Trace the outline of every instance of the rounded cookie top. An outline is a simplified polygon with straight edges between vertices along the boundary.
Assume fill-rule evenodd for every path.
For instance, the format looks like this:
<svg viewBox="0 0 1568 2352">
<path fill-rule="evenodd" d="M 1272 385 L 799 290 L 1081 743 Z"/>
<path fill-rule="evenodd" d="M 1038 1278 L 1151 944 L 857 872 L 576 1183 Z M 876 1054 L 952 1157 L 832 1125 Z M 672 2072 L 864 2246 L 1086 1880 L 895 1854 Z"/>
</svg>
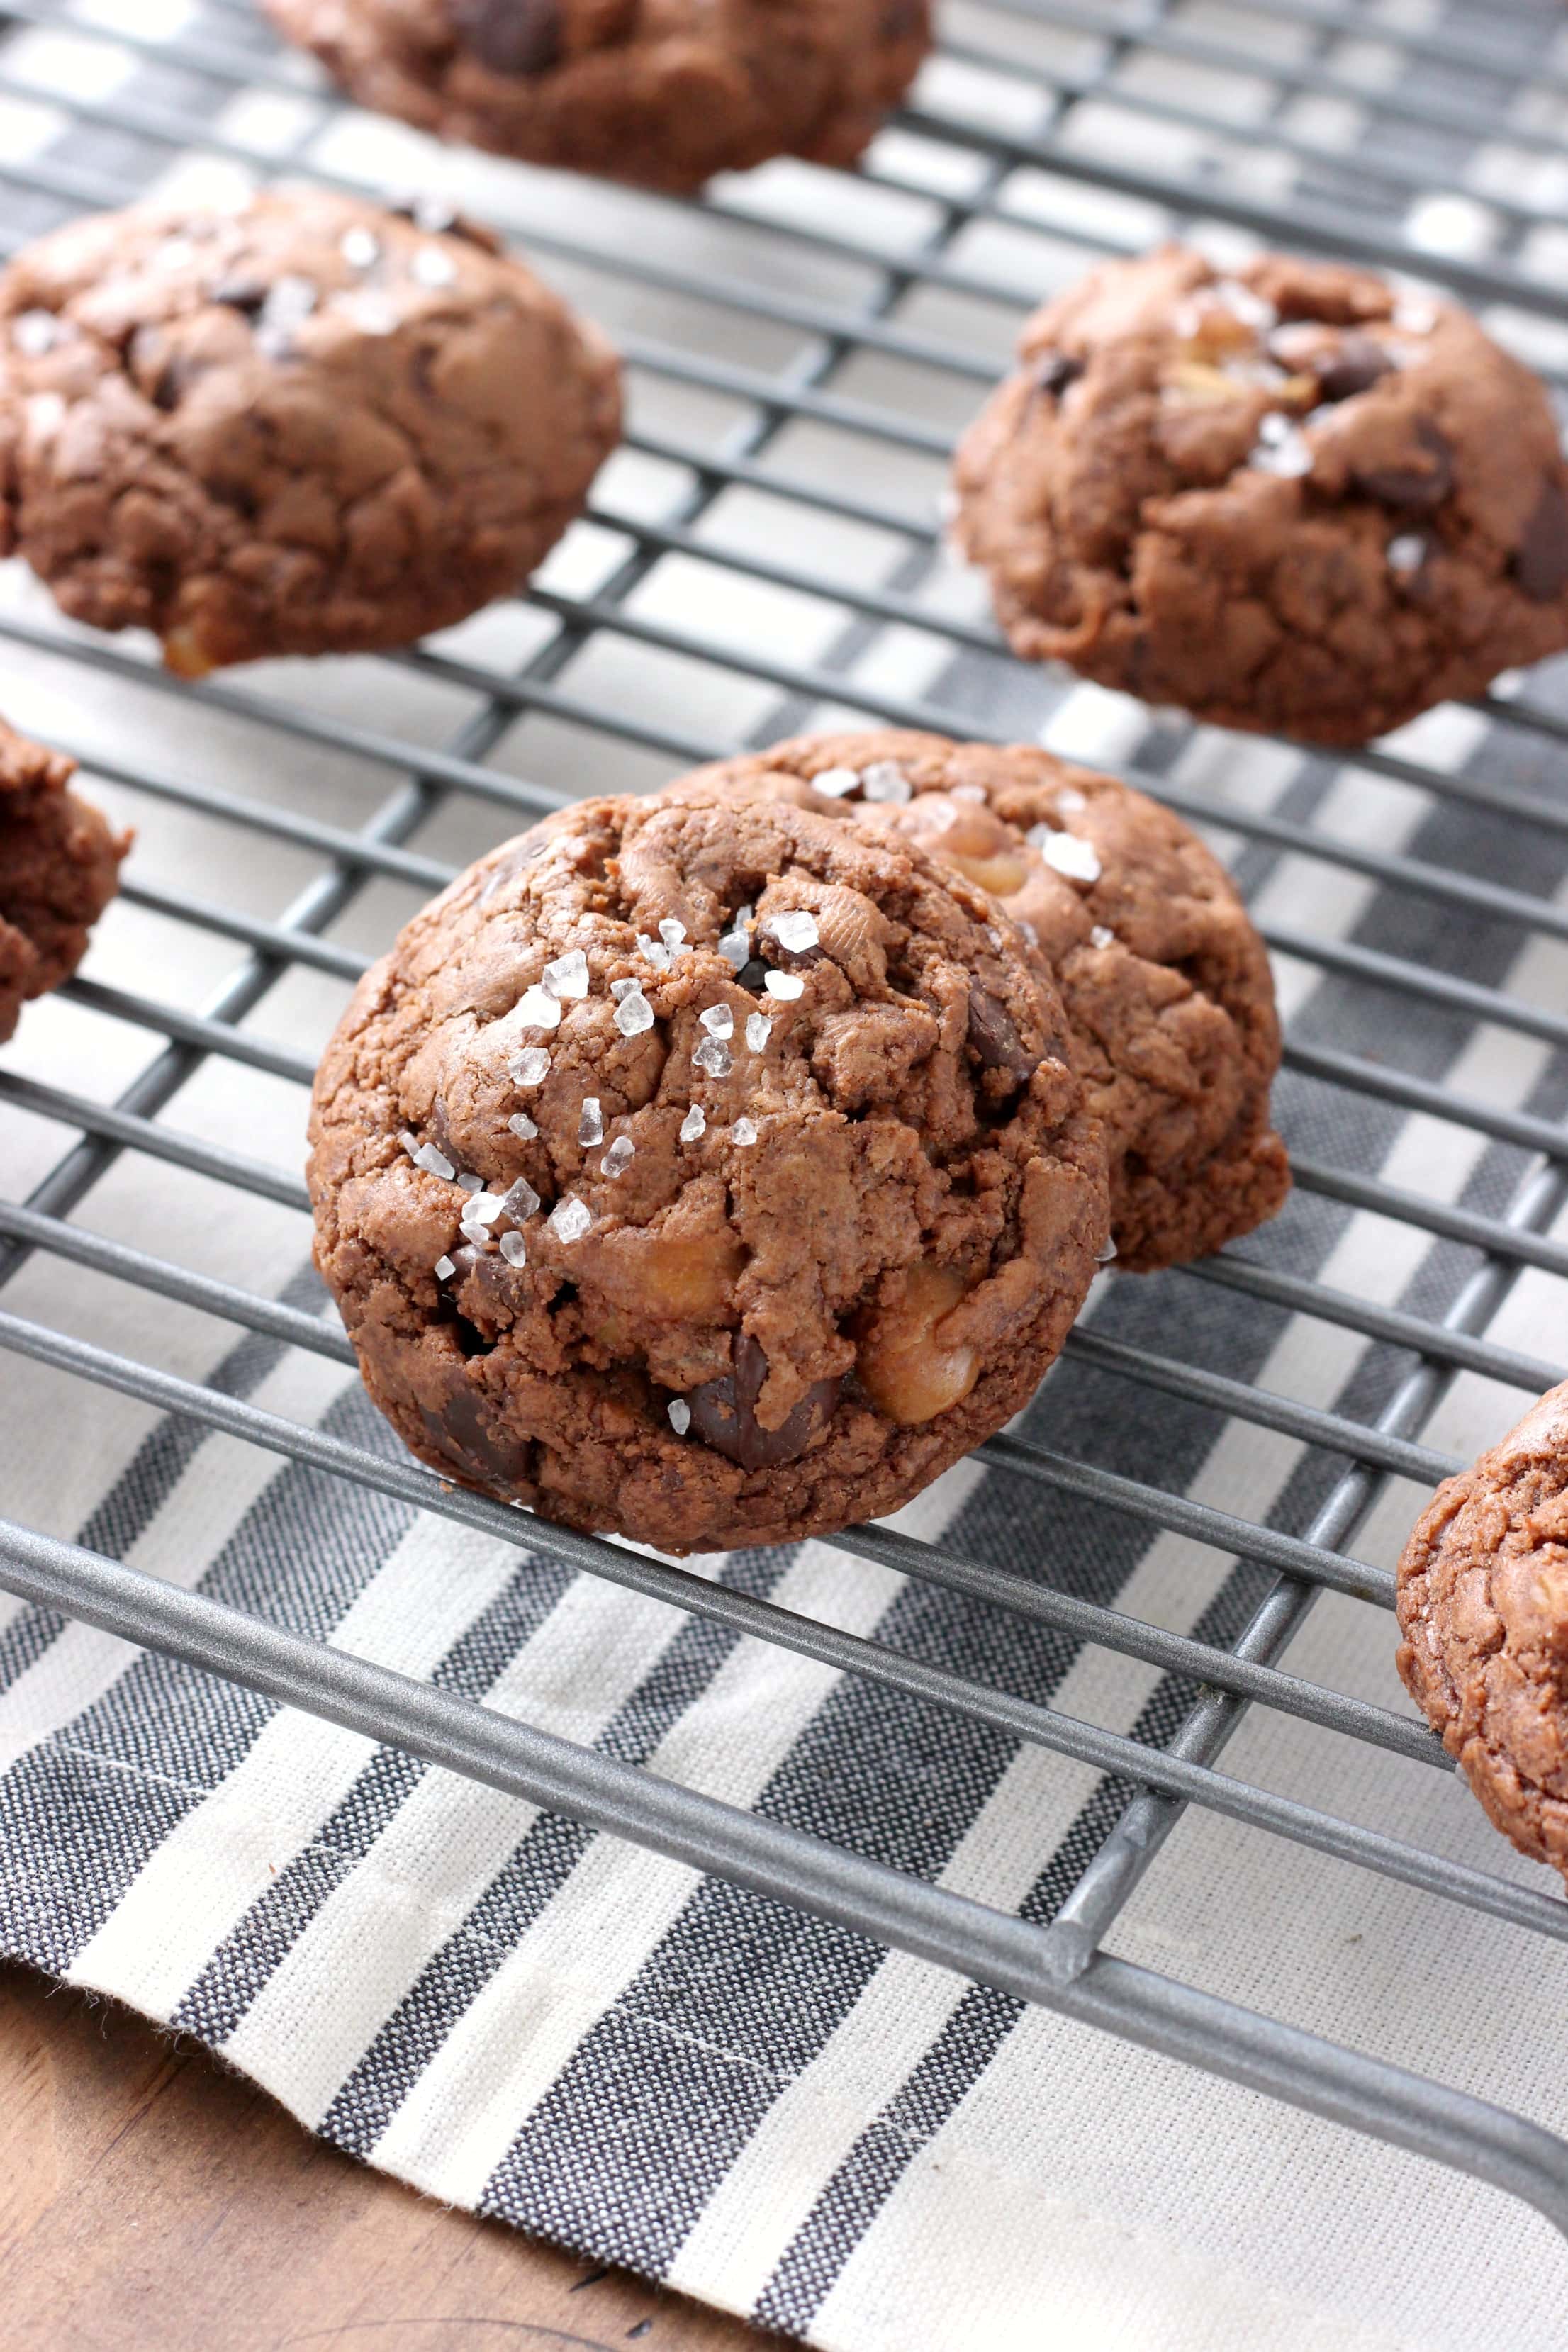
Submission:
<svg viewBox="0 0 1568 2352">
<path fill-rule="evenodd" d="M 71 616 L 108 629 L 144 625 L 162 637 L 169 664 L 187 675 L 268 654 L 373 649 L 404 644 L 515 589 L 568 525 L 619 432 L 618 363 L 604 341 L 488 236 L 448 215 L 416 219 L 321 191 L 271 190 L 236 211 L 180 212 L 148 206 L 83 221 L 31 246 L 0 275 L 0 546 L 26 556 Z"/>
<path fill-rule="evenodd" d="M 1440 1487 L 1413 1532 L 1399 1563 L 1397 1609 L 1404 1642 L 1397 1657 L 1400 1674 L 1493 1821 L 1521 1851 L 1568 1874 L 1568 1386 L 1567 1382 L 1546 1394 L 1499 1445 Z"/>
<path fill-rule="evenodd" d="M 1338 744 L 1366 740 L 1446 697 L 1478 692 L 1501 670 L 1568 646 L 1568 470 L 1544 387 L 1455 306 L 1402 298 L 1380 278 L 1335 265 L 1265 256 L 1224 277 L 1197 254 L 1172 247 L 1142 260 L 1107 266 L 1036 315 L 1020 341 L 1020 363 L 961 444 L 956 474 L 959 541 L 990 572 L 998 614 L 1019 654 L 1064 660 L 1092 678 L 1216 722 Z"/>
<path fill-rule="evenodd" d="M 931 43 L 931 0 L 267 0 L 270 15 L 285 37 L 313 51 L 358 101 L 442 135 L 542 163 L 677 191 L 693 189 L 719 171 L 746 169 L 779 153 L 847 165 L 860 154 L 913 77 Z"/>
<path fill-rule="evenodd" d="M 892 730 L 801 738 L 701 772 L 727 789 L 810 789 L 813 803 L 912 838 L 994 898 L 1019 929 L 1042 976 L 1060 991 L 1090 1109 L 1104 1122 L 1110 1171 L 1112 1229 L 1121 1265 L 1143 1271 L 1203 1255 L 1277 1213 L 1289 1186 L 1288 1158 L 1269 1124 L 1269 1090 L 1281 1051 L 1268 954 L 1224 868 L 1181 820 L 1115 778 L 1069 765 L 1034 746 L 1004 747 Z"/>
<path fill-rule="evenodd" d="M 751 801 L 689 783 L 654 799 L 588 802 L 492 853 L 418 917 L 359 989 L 318 1075 L 310 1177 L 321 1271 L 339 1298 L 371 1392 L 416 1453 L 459 1478 L 580 1528 L 609 1528 L 679 1551 L 791 1538 L 890 1511 L 1019 1409 L 1055 1355 L 1086 1292 L 1107 1232 L 1103 1145 L 1068 1061 L 1061 1006 L 985 898 L 909 845 L 765 798 Z"/>
<path fill-rule="evenodd" d="M 77 763 L 39 745 L 0 721 L 0 1042 L 14 1034 L 23 1003 L 57 987 L 75 971 L 86 950 L 90 929 L 116 892 L 120 865 L 131 845 L 131 835 L 115 833 L 99 810 L 68 789 Z"/>
</svg>

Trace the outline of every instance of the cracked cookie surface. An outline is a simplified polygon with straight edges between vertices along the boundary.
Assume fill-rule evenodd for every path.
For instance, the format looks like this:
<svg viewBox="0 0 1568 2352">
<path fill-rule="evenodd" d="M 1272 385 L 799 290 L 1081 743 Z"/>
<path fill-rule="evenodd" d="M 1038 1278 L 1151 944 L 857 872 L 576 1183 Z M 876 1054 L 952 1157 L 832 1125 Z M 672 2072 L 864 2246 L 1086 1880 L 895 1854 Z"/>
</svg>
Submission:
<svg viewBox="0 0 1568 2352">
<path fill-rule="evenodd" d="M 1405 1546 L 1398 1569 L 1399 1672 L 1494 1823 L 1524 1853 L 1568 1875 L 1568 1382 L 1547 1393 L 1500 1444 L 1439 1488 Z"/>
<path fill-rule="evenodd" d="M 283 36 L 315 53 L 358 102 L 438 134 L 528 160 L 674 191 L 693 190 L 719 171 L 742 170 L 786 152 L 829 164 L 853 163 L 910 82 L 931 43 L 930 0 L 268 0 L 268 12 Z"/>
<path fill-rule="evenodd" d="M 86 951 L 91 928 L 116 892 L 120 864 L 131 845 L 131 835 L 116 833 L 98 809 L 68 788 L 77 765 L 68 757 L 46 749 L 0 721 L 0 1043 L 14 1034 L 24 1003 L 52 990 L 73 973 Z"/>
<path fill-rule="evenodd" d="M 725 789 L 811 791 L 810 803 L 912 838 L 994 898 L 1018 928 L 1045 980 L 1060 992 L 1090 1108 L 1105 1124 L 1117 1261 L 1129 1270 L 1148 1271 L 1206 1254 L 1277 1213 L 1289 1188 L 1289 1159 L 1269 1121 L 1269 1087 L 1279 1065 L 1280 1043 L 1268 956 L 1223 866 L 1181 820 L 1117 779 L 1068 764 L 1037 747 L 961 743 L 933 735 L 888 730 L 801 738 L 700 772 Z"/>
<path fill-rule="evenodd" d="M 0 276 L 0 549 L 24 555 L 72 618 L 109 630 L 142 625 L 161 637 L 168 663 L 185 676 L 268 655 L 400 646 L 515 590 L 579 512 L 591 478 L 619 436 L 618 365 L 607 344 L 485 233 L 444 214 L 440 227 L 326 192 L 271 190 L 236 212 L 142 207 L 75 224 L 26 248 Z"/>
<path fill-rule="evenodd" d="M 1103 1140 L 1068 1063 L 1063 1008 L 986 898 L 905 842 L 798 808 L 688 781 L 652 799 L 584 803 L 490 854 L 416 919 L 358 990 L 318 1075 L 311 1129 L 318 1262 L 342 1308 L 371 1393 L 416 1454 L 454 1477 L 580 1528 L 615 1530 L 677 1552 L 789 1540 L 892 1511 L 1019 1410 L 1056 1355 L 1086 1293 L 1108 1231 Z"/>
<path fill-rule="evenodd" d="M 1363 742 L 1442 699 L 1480 692 L 1500 672 L 1568 646 L 1568 473 L 1545 388 L 1456 306 L 1403 298 L 1377 276 L 1269 255 L 1224 277 L 1195 253 L 1173 247 L 1103 268 L 1036 314 L 1021 338 L 1019 364 L 963 440 L 955 470 L 958 542 L 989 573 L 998 616 L 1019 656 L 1063 661 L 1097 681 L 1229 727 L 1268 729 L 1330 745 Z"/>
</svg>

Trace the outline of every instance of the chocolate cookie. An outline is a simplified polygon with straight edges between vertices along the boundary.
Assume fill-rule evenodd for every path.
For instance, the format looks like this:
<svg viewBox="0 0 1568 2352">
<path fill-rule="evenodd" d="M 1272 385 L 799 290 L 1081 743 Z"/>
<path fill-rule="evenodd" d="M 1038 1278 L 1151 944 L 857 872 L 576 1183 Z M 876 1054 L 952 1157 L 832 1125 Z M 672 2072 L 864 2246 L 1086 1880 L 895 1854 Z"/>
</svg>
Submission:
<svg viewBox="0 0 1568 2352">
<path fill-rule="evenodd" d="M 910 836 L 995 898 L 1021 931 L 1042 977 L 1061 993 L 1090 1108 L 1105 1124 L 1110 1174 L 1112 1231 L 1122 1266 L 1146 1272 L 1206 1254 L 1278 1213 L 1289 1187 L 1289 1160 L 1269 1122 L 1269 1089 L 1281 1050 L 1268 955 L 1223 867 L 1179 819 L 1116 779 L 1068 765 L 1038 748 L 957 743 L 937 736 L 887 730 L 867 734 L 808 737 L 700 772 L 730 789 L 777 789 L 822 810 L 852 810 L 860 820 Z"/>
<path fill-rule="evenodd" d="M 1545 389 L 1456 307 L 1403 299 L 1379 278 L 1337 266 L 1267 256 L 1225 278 L 1198 255 L 1171 247 L 1144 259 L 1105 267 L 1033 318 L 1020 343 L 1021 363 L 962 442 L 956 470 L 959 543 L 990 572 L 998 616 L 1020 656 L 1063 660 L 1091 678 L 1218 723 L 1333 744 L 1361 743 L 1446 698 L 1478 693 L 1500 671 L 1568 646 L 1568 474 Z"/>
<path fill-rule="evenodd" d="M 1524 1853 L 1568 1874 L 1568 1383 L 1546 1394 L 1500 1444 L 1440 1488 L 1418 1522 L 1398 1564 L 1399 1674 L 1497 1826 Z"/>
<path fill-rule="evenodd" d="M 77 763 L 38 745 L 0 721 L 0 1043 L 14 1034 L 23 1004 L 58 986 L 76 970 L 87 948 L 90 928 L 116 892 L 119 866 L 131 845 L 131 835 L 114 833 L 100 811 L 68 788 Z"/>
<path fill-rule="evenodd" d="M 677 1552 L 793 1539 L 891 1511 L 1020 1409 L 1056 1355 L 1086 1292 L 1108 1229 L 1103 1142 L 1068 1063 L 1062 1009 L 987 898 L 906 842 L 775 801 L 691 782 L 655 798 L 588 802 L 491 854 L 416 918 L 359 988 L 317 1077 L 311 1129 L 318 1265 L 340 1302 L 370 1392 L 416 1453 L 456 1478 L 583 1529 L 611 1529 Z"/>
<path fill-rule="evenodd" d="M 110 630 L 142 625 L 160 635 L 169 665 L 188 677 L 259 656 L 399 646 L 514 590 L 567 527 L 619 432 L 618 364 L 602 339 L 483 232 L 456 222 L 447 234 L 334 194 L 272 191 L 237 212 L 178 213 L 150 207 L 84 221 L 33 245 L 0 276 L 0 551 L 24 554 L 72 617 Z"/>
<path fill-rule="evenodd" d="M 909 85 L 930 46 L 930 0 L 266 0 L 271 17 L 286 37 L 313 51 L 357 101 L 438 134 L 531 161 L 679 192 L 692 190 L 718 172 L 745 169 L 782 153 L 844 166 L 856 161 Z"/>
</svg>

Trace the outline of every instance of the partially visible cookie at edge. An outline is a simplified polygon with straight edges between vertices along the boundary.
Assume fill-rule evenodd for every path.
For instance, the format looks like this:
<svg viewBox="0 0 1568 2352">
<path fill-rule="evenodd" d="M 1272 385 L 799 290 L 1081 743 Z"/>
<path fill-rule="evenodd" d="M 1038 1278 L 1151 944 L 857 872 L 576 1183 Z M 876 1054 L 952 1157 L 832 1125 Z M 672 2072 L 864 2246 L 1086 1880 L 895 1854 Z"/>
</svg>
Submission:
<svg viewBox="0 0 1568 2352">
<path fill-rule="evenodd" d="M 1182 820 L 1116 778 L 1068 764 L 1038 747 L 965 743 L 906 730 L 805 737 L 698 772 L 730 789 L 809 787 L 816 804 L 910 836 L 997 898 L 1064 1003 L 1090 1108 L 1105 1125 L 1110 1171 L 1112 1229 L 1121 1266 L 1142 1272 L 1204 1255 L 1277 1213 L 1289 1189 L 1289 1158 L 1270 1123 L 1269 1091 L 1281 1055 L 1268 955 L 1224 868 Z"/>
<path fill-rule="evenodd" d="M 110 631 L 142 625 L 159 635 L 169 665 L 185 676 L 265 656 L 398 647 L 514 591 L 567 528 L 620 432 L 619 365 L 605 341 L 484 231 L 448 215 L 439 227 L 326 190 L 273 189 L 232 210 L 142 206 L 76 223 L 29 246 L 0 275 L 0 551 L 22 554 L 73 618 Z"/>
<path fill-rule="evenodd" d="M 1172 247 L 1136 261 L 1106 265 L 1040 310 L 1024 330 L 1018 364 L 962 441 L 955 474 L 957 541 L 989 573 L 998 616 L 1020 656 L 1064 661 L 1093 680 L 1229 727 L 1272 730 L 1328 745 L 1365 742 L 1444 698 L 1478 694 L 1500 673 L 1568 646 L 1568 468 L 1546 388 L 1456 305 L 1405 297 L 1378 276 L 1332 263 L 1264 255 L 1226 276 L 1196 253 Z"/>
<path fill-rule="evenodd" d="M 115 831 L 98 809 L 68 788 L 77 763 L 39 745 L 0 720 L 0 1043 L 14 1034 L 24 1003 L 57 987 L 75 971 L 86 950 L 91 928 L 116 892 L 120 866 L 131 845 L 131 835 Z"/>
<path fill-rule="evenodd" d="M 838 166 L 857 161 L 913 78 L 931 44 L 931 0 L 679 0 L 646 6 L 634 0 L 268 0 L 268 13 L 283 36 L 314 53 L 358 102 L 452 141 L 464 141 L 538 164 L 566 168 L 674 192 L 692 191 L 718 172 L 744 170 L 784 153 Z"/>
<path fill-rule="evenodd" d="M 1103 1143 L 1069 1064 L 1063 1012 L 986 898 L 909 844 L 784 804 L 687 786 L 654 798 L 585 803 L 489 855 L 418 916 L 358 990 L 317 1076 L 310 1176 L 321 1270 L 341 1305 L 370 1392 L 416 1454 L 453 1477 L 580 1528 L 617 1531 L 678 1552 L 790 1540 L 892 1511 L 1019 1410 L 1058 1352 L 1091 1281 L 1108 1229 Z"/>
<path fill-rule="evenodd" d="M 1397 1657 L 1401 1676 L 1496 1826 L 1523 1853 L 1568 1874 L 1568 1382 L 1545 1394 L 1506 1437 L 1462 1474 L 1444 1483 L 1415 1528 L 1398 1565 L 1397 1612 L 1404 1641 Z"/>
</svg>

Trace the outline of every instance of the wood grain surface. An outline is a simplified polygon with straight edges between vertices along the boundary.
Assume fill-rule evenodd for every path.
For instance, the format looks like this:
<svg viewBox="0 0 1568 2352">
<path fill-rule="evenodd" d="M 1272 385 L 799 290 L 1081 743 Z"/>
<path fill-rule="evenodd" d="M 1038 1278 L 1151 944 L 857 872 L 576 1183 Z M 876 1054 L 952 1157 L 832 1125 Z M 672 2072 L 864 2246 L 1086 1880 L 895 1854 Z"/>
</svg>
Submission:
<svg viewBox="0 0 1568 2352">
<path fill-rule="evenodd" d="M 5 2352 L 618 2352 L 631 2343 L 653 2352 L 763 2352 L 767 2340 L 731 2320 L 528 2241 L 506 2228 L 440 2208 L 309 2137 L 272 2100 L 190 2042 L 167 2039 L 112 2004 L 96 2003 L 22 1969 L 0 1967 L 0 2341 Z"/>
</svg>

